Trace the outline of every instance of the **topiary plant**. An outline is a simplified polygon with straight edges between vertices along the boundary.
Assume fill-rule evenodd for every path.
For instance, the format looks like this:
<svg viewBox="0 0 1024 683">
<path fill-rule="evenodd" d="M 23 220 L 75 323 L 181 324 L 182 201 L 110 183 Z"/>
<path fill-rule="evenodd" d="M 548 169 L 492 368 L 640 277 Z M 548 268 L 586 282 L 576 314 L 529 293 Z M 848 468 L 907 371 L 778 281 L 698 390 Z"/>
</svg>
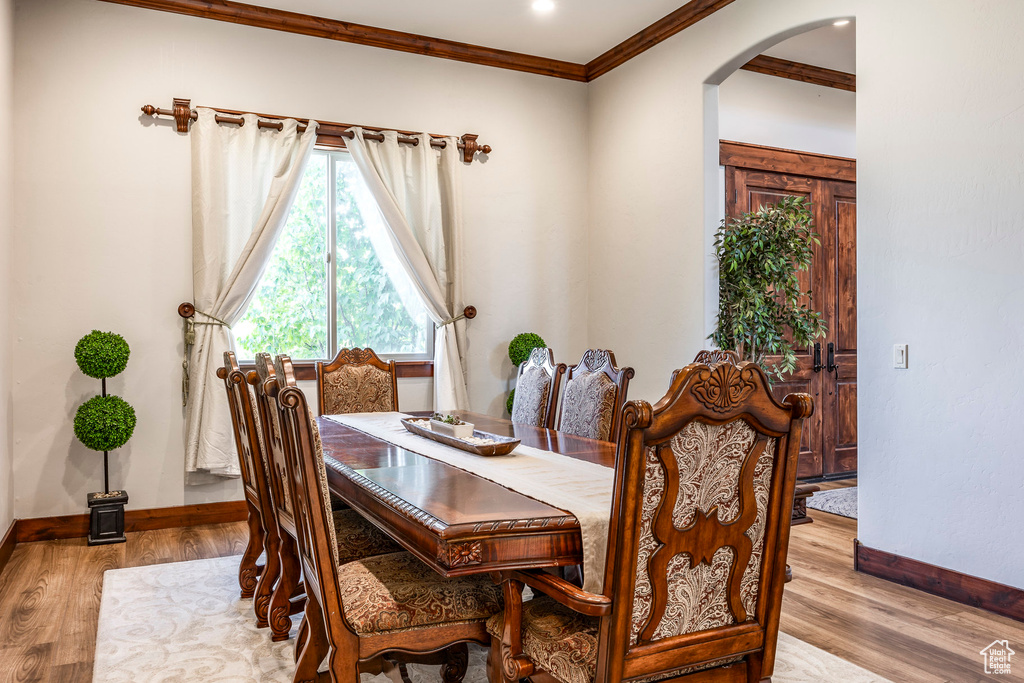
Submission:
<svg viewBox="0 0 1024 683">
<path fill-rule="evenodd" d="M 74 418 L 74 431 L 76 436 L 87 448 L 97 451 L 111 451 L 123 446 L 130 438 L 136 425 L 136 415 L 132 406 L 118 396 L 94 396 L 80 406 Z"/>
<path fill-rule="evenodd" d="M 82 372 L 87 376 L 98 379 L 105 379 L 117 375 L 126 368 L 131 350 L 124 338 L 116 333 L 95 330 L 80 339 L 75 348 L 75 359 Z"/>
<path fill-rule="evenodd" d="M 715 237 L 715 250 L 720 269 L 719 313 L 715 332 L 710 337 L 719 348 L 736 350 L 741 359 L 756 362 L 773 378 L 782 379 L 796 369 L 796 349 L 805 348 L 826 333 L 826 326 L 819 313 L 810 308 L 811 291 L 802 291 L 798 272 L 810 270 L 815 245 L 819 243 L 818 235 L 813 231 L 813 217 L 808 201 L 802 197 L 790 196 L 780 200 L 777 204 L 744 214 L 741 218 L 723 222 Z M 770 355 L 778 357 L 778 362 L 768 363 Z"/>
<path fill-rule="evenodd" d="M 90 530 L 89 543 L 109 542 L 94 537 L 97 508 L 93 506 L 95 500 L 119 500 L 121 519 L 123 523 L 123 504 L 128 501 L 125 491 L 109 491 L 109 451 L 120 448 L 131 438 L 136 424 L 136 415 L 132 406 L 118 396 L 107 396 L 106 380 L 120 373 L 126 368 L 130 353 L 129 345 L 123 337 L 114 333 L 95 330 L 79 340 L 75 348 L 75 359 L 82 372 L 88 376 L 102 380 L 102 394 L 90 399 L 80 406 L 74 418 L 74 434 L 88 449 L 104 452 L 104 492 L 89 494 L 90 507 L 94 518 Z"/>
<path fill-rule="evenodd" d="M 540 336 L 534 333 L 521 333 L 513 338 L 509 345 L 509 357 L 513 365 L 517 367 L 527 360 L 534 348 L 546 348 L 546 343 Z"/>
<path fill-rule="evenodd" d="M 513 414 L 512 413 L 514 400 L 515 390 L 516 389 L 512 389 L 508 396 L 506 403 L 506 409 L 509 415 Z"/>
</svg>

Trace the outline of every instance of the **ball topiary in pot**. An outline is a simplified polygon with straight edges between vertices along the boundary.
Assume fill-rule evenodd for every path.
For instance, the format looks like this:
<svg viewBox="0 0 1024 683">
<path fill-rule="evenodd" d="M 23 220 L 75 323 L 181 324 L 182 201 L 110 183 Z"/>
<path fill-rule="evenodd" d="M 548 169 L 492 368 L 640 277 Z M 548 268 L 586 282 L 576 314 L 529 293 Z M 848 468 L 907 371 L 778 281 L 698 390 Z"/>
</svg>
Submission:
<svg viewBox="0 0 1024 683">
<path fill-rule="evenodd" d="M 109 451 L 122 447 L 132 436 L 137 420 L 135 412 L 131 405 L 118 396 L 107 395 L 106 380 L 125 370 L 131 351 L 124 338 L 114 333 L 95 330 L 78 341 L 74 353 L 76 362 L 84 375 L 101 380 L 102 393 L 88 400 L 79 407 L 74 418 L 74 434 L 88 449 L 104 452 L 104 492 L 88 493 L 87 500 L 91 513 L 90 531 L 88 541 L 90 545 L 105 543 L 124 542 L 124 506 L 129 498 L 124 490 L 109 491 Z"/>
</svg>

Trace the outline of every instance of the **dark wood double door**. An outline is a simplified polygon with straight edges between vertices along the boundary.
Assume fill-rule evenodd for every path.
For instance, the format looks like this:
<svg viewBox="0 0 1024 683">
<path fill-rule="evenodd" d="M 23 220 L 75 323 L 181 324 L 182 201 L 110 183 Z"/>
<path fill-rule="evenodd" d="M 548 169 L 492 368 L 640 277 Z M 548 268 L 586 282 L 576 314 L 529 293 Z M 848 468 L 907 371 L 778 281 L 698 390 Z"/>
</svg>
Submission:
<svg viewBox="0 0 1024 683">
<path fill-rule="evenodd" d="M 817 346 L 799 350 L 797 370 L 772 387 L 779 399 L 792 392 L 807 392 L 815 398 L 815 413 L 805 422 L 798 472 L 800 478 L 849 477 L 857 471 L 857 326 L 856 303 L 856 188 L 855 161 L 743 144 L 722 142 L 721 162 L 726 172 L 726 214 L 731 218 L 762 206 L 772 205 L 785 196 L 806 196 L 812 204 L 815 228 L 821 243 L 815 250 L 811 271 L 801 273 L 801 288 L 812 292 L 812 307 L 822 315 L 828 330 Z"/>
</svg>

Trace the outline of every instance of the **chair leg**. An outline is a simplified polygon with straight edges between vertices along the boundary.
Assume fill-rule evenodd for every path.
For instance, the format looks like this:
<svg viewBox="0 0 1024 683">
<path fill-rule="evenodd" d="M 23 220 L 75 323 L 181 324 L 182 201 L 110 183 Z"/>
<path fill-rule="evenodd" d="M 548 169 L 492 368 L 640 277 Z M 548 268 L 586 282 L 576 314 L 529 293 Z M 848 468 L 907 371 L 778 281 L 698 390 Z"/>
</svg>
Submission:
<svg viewBox="0 0 1024 683">
<path fill-rule="evenodd" d="M 291 612 L 291 597 L 294 593 L 298 584 L 301 572 L 294 540 L 286 534 L 281 537 L 280 552 L 281 577 L 274 590 L 270 605 L 269 620 L 272 633 L 272 641 L 277 642 L 288 639 L 292 624 L 290 616 Z"/>
<path fill-rule="evenodd" d="M 443 683 L 461 683 L 466 673 L 468 666 L 468 645 L 465 643 L 459 643 L 449 647 L 446 651 L 446 660 L 441 669 L 441 675 Z"/>
<path fill-rule="evenodd" d="M 488 651 L 486 662 L 488 683 L 505 683 L 501 660 L 501 639 L 491 636 L 491 645 Z"/>
<path fill-rule="evenodd" d="M 248 515 L 247 519 L 249 534 L 248 543 L 241 560 L 239 570 L 239 581 L 242 598 L 252 598 L 255 592 L 259 573 L 256 561 L 263 552 L 264 548 L 264 531 L 258 510 L 247 500 Z"/>
<path fill-rule="evenodd" d="M 310 633 L 310 629 L 307 615 L 303 614 L 297 634 L 294 652 L 294 658 L 297 663 L 298 661 L 303 649 L 308 641 Z"/>
<path fill-rule="evenodd" d="M 313 596 L 308 596 L 307 601 L 307 608 L 303 620 L 303 625 L 305 629 L 305 638 L 297 643 L 297 653 L 295 674 L 293 679 L 295 683 L 317 680 L 317 672 L 320 664 L 328 653 L 329 645 L 321 611 L 319 605 Z M 300 628 L 299 638 L 303 639 L 303 632 Z"/>
<path fill-rule="evenodd" d="M 255 590 L 254 607 L 257 628 L 265 628 L 269 626 L 269 609 L 272 596 L 281 574 L 280 553 L 280 540 L 268 534 L 266 542 L 266 551 L 267 557 L 265 566 Z"/>
</svg>

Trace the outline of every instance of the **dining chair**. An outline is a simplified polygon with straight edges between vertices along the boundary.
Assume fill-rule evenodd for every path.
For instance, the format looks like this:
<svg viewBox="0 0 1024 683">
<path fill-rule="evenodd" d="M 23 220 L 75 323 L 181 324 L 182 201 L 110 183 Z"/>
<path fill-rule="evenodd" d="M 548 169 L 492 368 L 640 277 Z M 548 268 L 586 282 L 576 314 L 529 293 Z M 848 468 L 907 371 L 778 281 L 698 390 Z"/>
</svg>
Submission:
<svg viewBox="0 0 1024 683">
<path fill-rule="evenodd" d="M 488 667 L 493 680 L 517 681 L 526 677 L 572 683 L 673 680 L 683 683 L 769 683 L 774 666 L 802 420 L 813 413 L 813 401 L 808 394 L 789 394 L 781 404 L 773 397 L 766 374 L 755 364 L 726 361 L 713 364 L 693 363 L 677 372 L 667 394 L 653 406 L 644 401 L 629 401 L 622 411 L 623 429 L 618 446 L 608 549 L 602 594 L 587 593 L 557 577 L 534 570 L 501 572 L 505 611 L 488 622 L 492 640 Z M 523 604 L 522 585 L 529 585 L 539 596 Z"/>
<path fill-rule="evenodd" d="M 273 642 L 288 639 L 292 624 L 291 617 L 305 609 L 304 587 L 297 552 L 297 529 L 289 475 L 286 465 L 285 446 L 281 436 L 280 420 L 267 389 L 277 385 L 277 377 L 269 354 L 258 353 L 255 360 L 256 370 L 248 374 L 248 382 L 254 387 L 267 462 L 268 484 L 273 515 L 268 531 L 267 567 L 257 586 L 254 603 L 257 616 L 257 626 L 270 626 Z M 332 522 L 337 531 L 334 537 L 336 552 L 346 561 L 402 550 L 399 545 L 353 509 L 333 511 Z M 286 379 L 294 385 L 294 376 Z"/>
<path fill-rule="evenodd" d="M 273 511 L 268 509 L 270 502 L 266 466 L 258 422 L 255 417 L 253 399 L 244 375 L 240 370 L 234 352 L 227 351 L 223 354 L 224 366 L 216 370 L 217 377 L 224 381 L 241 475 L 241 479 L 247 512 L 248 542 L 241 558 L 239 569 L 239 581 L 242 598 L 252 598 L 255 594 L 259 578 L 266 570 L 268 564 L 258 565 L 257 560 L 266 549 L 269 558 L 267 526 Z"/>
<path fill-rule="evenodd" d="M 377 659 L 389 652 L 426 655 L 447 649 L 449 656 L 441 671 L 446 683 L 460 682 L 466 671 L 467 642 L 489 643 L 485 621 L 501 609 L 501 588 L 485 575 L 444 579 L 408 552 L 398 552 L 345 563 L 337 554 L 326 468 L 318 429 L 301 390 L 294 383 L 291 363 L 287 355 L 275 358 L 276 383 L 267 388 L 280 420 L 298 538 L 298 549 L 306 590 L 306 629 L 298 635 L 295 680 L 315 680 L 318 665 L 327 657 L 331 681 L 355 682 L 360 671 L 376 665 Z"/>
<path fill-rule="evenodd" d="M 552 429 L 554 424 L 560 380 L 566 371 L 565 363 L 555 364 L 553 353 L 549 348 L 539 347 L 533 349 L 528 359 L 519 366 L 511 415 L 511 422 Z"/>
<path fill-rule="evenodd" d="M 568 368 L 556 430 L 584 437 L 606 441 L 617 441 L 620 423 L 619 416 L 626 399 L 628 384 L 635 374 L 633 368 L 616 368 L 614 354 L 609 350 L 591 349 L 584 352 L 580 362 L 576 365 Z"/>
<path fill-rule="evenodd" d="M 363 412 L 379 412 L 398 411 L 398 397 L 396 364 L 394 360 L 384 362 L 371 348 L 342 348 L 330 363 L 316 362 L 316 369 L 319 415 Z"/>
</svg>

